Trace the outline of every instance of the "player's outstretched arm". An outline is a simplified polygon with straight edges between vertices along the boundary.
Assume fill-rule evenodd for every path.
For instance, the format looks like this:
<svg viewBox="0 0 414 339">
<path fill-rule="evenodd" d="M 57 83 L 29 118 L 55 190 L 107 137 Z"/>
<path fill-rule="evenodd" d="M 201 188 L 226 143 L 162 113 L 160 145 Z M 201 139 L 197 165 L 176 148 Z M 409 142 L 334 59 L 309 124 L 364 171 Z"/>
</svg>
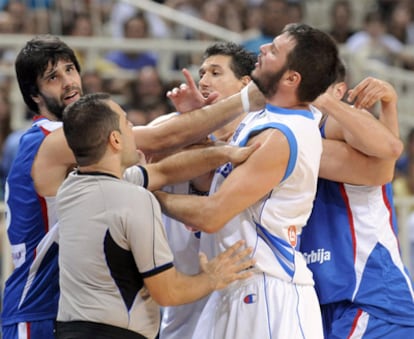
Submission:
<svg viewBox="0 0 414 339">
<path fill-rule="evenodd" d="M 239 92 L 218 102 L 187 113 L 177 115 L 157 125 L 134 126 L 133 131 L 134 131 L 137 148 L 141 150 L 146 154 L 161 152 L 171 152 L 198 141 L 220 127 L 225 125 L 240 115 L 244 110 L 243 106 L 246 106 L 246 99 L 243 104 L 240 93 Z M 258 110 L 264 107 L 265 102 L 262 94 L 252 82 L 246 88 L 249 104 L 251 110 Z"/>
<path fill-rule="evenodd" d="M 252 248 L 244 248 L 244 242 L 240 241 L 216 257 L 209 261 L 204 254 L 200 254 L 200 265 L 202 270 L 199 274 L 192 276 L 185 275 L 178 271 L 173 267 L 163 272 L 151 277 L 145 278 L 144 282 L 148 289 L 153 299 L 162 306 L 173 306 L 188 303 L 203 298 L 215 290 L 224 288 L 234 281 L 248 278 L 253 274 L 248 269 L 252 267 L 255 263 L 254 259 L 249 258 L 252 252 Z"/>
<path fill-rule="evenodd" d="M 207 173 L 228 162 L 236 166 L 244 162 L 259 146 L 259 144 L 255 144 L 245 147 L 241 147 L 226 145 L 204 147 L 200 148 L 185 150 L 165 158 L 157 162 L 145 165 L 149 179 L 148 186 L 148 190 L 157 190 L 168 184 L 172 184 L 189 180 Z"/>
</svg>

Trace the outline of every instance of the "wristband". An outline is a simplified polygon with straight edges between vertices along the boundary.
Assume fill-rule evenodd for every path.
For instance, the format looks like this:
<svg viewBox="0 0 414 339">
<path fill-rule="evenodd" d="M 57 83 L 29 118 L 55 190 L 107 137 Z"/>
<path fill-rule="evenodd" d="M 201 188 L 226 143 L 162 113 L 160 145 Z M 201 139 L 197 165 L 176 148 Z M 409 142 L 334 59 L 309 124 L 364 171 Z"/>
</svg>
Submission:
<svg viewBox="0 0 414 339">
<path fill-rule="evenodd" d="M 241 90 L 240 95 L 241 93 L 241 100 L 243 109 L 245 113 L 249 113 L 250 109 L 250 106 L 248 92 L 248 86 L 246 86 Z"/>
</svg>

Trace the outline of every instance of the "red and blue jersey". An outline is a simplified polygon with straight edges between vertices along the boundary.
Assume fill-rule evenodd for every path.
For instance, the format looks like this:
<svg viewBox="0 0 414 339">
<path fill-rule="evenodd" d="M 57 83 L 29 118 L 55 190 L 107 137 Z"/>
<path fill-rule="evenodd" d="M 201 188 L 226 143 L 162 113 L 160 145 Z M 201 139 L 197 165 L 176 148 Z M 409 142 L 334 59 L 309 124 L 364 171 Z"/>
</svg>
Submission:
<svg viewBox="0 0 414 339">
<path fill-rule="evenodd" d="M 6 182 L 6 226 L 13 256 L 14 270 L 6 282 L 4 293 L 2 319 L 2 325 L 9 325 L 21 322 L 35 321 L 56 318 L 59 294 L 59 283 L 57 230 L 55 226 L 56 220 L 54 202 L 54 197 L 43 197 L 37 194 L 31 174 L 33 163 L 41 144 L 50 132 L 62 126 L 62 122 L 53 122 L 43 117 L 37 117 L 32 126 L 21 138 L 19 148 Z"/>
<path fill-rule="evenodd" d="M 319 299 L 322 305 L 348 301 L 376 317 L 392 323 L 414 326 L 414 294 L 412 281 L 401 259 L 397 231 L 397 225 L 392 195 L 392 188 L 390 183 L 383 186 L 357 186 L 319 179 L 313 211 L 301 236 L 301 250 L 306 258 L 308 267 L 312 270 Z"/>
</svg>

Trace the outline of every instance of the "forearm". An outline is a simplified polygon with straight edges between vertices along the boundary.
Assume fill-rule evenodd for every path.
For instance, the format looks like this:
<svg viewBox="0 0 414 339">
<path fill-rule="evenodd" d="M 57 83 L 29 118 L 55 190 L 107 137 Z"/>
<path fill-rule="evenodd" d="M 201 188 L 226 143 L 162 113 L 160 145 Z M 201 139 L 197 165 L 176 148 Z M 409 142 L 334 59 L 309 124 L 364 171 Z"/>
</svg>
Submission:
<svg viewBox="0 0 414 339">
<path fill-rule="evenodd" d="M 146 154 L 161 152 L 171 152 L 187 145 L 192 144 L 202 139 L 220 127 L 225 125 L 243 113 L 243 105 L 240 92 L 221 100 L 213 105 L 209 105 L 185 114 L 181 114 L 155 126 L 135 126 L 133 130 L 135 135 L 136 146 Z M 251 111 L 259 110 L 264 107 L 265 103 L 263 95 L 258 89 L 252 81 L 247 87 L 249 106 Z"/>
<path fill-rule="evenodd" d="M 221 146 L 213 146 L 188 150 L 183 151 L 170 156 L 156 163 L 147 165 L 147 169 L 149 176 L 149 190 L 156 190 L 168 184 L 172 184 L 189 180 L 207 173 L 225 163 L 231 161 L 231 152 L 234 152 L 234 148 L 227 145 Z M 156 175 L 158 179 L 154 179 Z"/>
<path fill-rule="evenodd" d="M 328 113 L 329 117 L 337 122 L 342 130 L 343 139 L 350 145 L 361 152 L 369 156 L 373 156 L 386 159 L 395 159 L 399 156 L 400 150 L 400 140 L 385 126 L 367 111 L 358 109 L 343 102 L 337 100 L 332 97 L 325 101 L 322 109 Z"/>
<path fill-rule="evenodd" d="M 147 126 L 134 128 L 137 148 L 141 149 L 145 153 L 170 152 L 196 142 L 200 140 L 218 128 L 230 122 L 242 113 L 242 103 L 239 93 L 213 104 L 188 113 L 175 116 L 170 119 L 155 126 Z"/>
<path fill-rule="evenodd" d="M 381 109 L 379 119 L 379 120 L 399 141 L 400 133 L 399 128 L 398 113 L 397 104 L 396 102 L 392 102 L 386 103 L 382 102 L 381 105 Z"/>
<path fill-rule="evenodd" d="M 159 191 L 153 192 L 160 203 L 163 213 L 185 224 L 207 233 L 213 233 L 219 230 L 224 225 L 227 220 L 222 209 L 220 207 L 210 195 L 210 197 L 189 195 L 171 194 Z"/>
<path fill-rule="evenodd" d="M 147 170 L 150 170 L 150 190 L 158 189 L 168 184 L 186 181 L 193 178 L 199 177 L 207 173 L 210 181 L 211 175 L 217 167 L 230 161 L 235 167 L 243 162 L 259 147 L 258 143 L 244 147 L 233 146 L 223 143 L 220 145 L 207 147 L 207 144 L 178 153 L 167 158 L 155 164 L 148 165 Z M 207 176 L 204 176 L 202 183 L 210 185 L 210 182 L 207 183 Z"/>
<path fill-rule="evenodd" d="M 382 185 L 392 180 L 394 173 L 394 162 L 366 155 L 356 150 L 344 142 L 333 140 L 329 140 L 323 139 L 323 151 L 320 164 L 319 177 L 325 179 L 338 182 L 342 182 L 355 185 L 376 186 Z"/>
<path fill-rule="evenodd" d="M 158 293 L 151 291 L 151 296 L 162 306 L 175 306 L 188 303 L 193 302 L 202 298 L 213 292 L 214 288 L 213 283 L 209 278 L 207 274 L 203 273 L 191 276 L 185 275 L 173 268 L 168 274 L 168 277 L 165 281 L 164 288 Z"/>
</svg>

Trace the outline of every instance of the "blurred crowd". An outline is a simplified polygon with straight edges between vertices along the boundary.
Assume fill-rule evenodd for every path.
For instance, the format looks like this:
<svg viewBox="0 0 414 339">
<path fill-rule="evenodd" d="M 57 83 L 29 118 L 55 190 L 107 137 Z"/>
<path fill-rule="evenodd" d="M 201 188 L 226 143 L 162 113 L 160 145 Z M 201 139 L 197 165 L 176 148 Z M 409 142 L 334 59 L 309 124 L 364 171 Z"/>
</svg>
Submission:
<svg viewBox="0 0 414 339">
<path fill-rule="evenodd" d="M 97 36 L 136 39 L 150 38 L 165 39 L 212 40 L 211 36 L 166 20 L 159 16 L 142 11 L 130 4 L 113 0 L 0 0 L 0 34 L 27 34 L 32 35 L 49 33 L 66 36 L 92 37 Z M 346 47 L 351 53 L 378 60 L 386 64 L 414 70 L 414 54 L 406 54 L 406 45 L 414 45 L 414 2 L 410 0 L 379 0 L 365 1 L 363 15 L 356 21 L 355 0 L 330 1 L 325 28 L 338 43 Z M 130 53 L 118 50 L 112 50 L 97 57 L 93 68 L 83 68 L 83 85 L 85 93 L 103 91 L 115 94 L 127 112 L 130 120 L 135 124 L 146 124 L 158 116 L 174 110 L 166 97 L 165 93 L 183 79 L 165 79 L 159 70 L 157 54 L 152 51 Z M 272 40 L 288 22 L 309 22 L 308 1 L 294 0 L 159 0 L 158 3 L 199 18 L 243 35 L 243 46 L 259 54 L 259 46 Z M 21 130 L 13 131 L 11 122 L 12 108 L 9 101 L 12 80 L 0 72 L 0 144 L 1 176 L 6 176 Z M 200 56 L 195 53 L 190 55 L 177 55 L 173 67 L 177 69 L 196 67 L 200 64 Z M 0 50 L 0 68 L 13 65 L 16 51 L 12 49 Z M 119 79 L 115 76 L 108 77 L 104 74 L 117 74 L 118 70 L 131 72 L 129 79 Z M 79 50 L 77 54 L 82 67 L 86 56 Z M 30 122 L 31 115 L 28 111 L 26 116 Z"/>
</svg>

